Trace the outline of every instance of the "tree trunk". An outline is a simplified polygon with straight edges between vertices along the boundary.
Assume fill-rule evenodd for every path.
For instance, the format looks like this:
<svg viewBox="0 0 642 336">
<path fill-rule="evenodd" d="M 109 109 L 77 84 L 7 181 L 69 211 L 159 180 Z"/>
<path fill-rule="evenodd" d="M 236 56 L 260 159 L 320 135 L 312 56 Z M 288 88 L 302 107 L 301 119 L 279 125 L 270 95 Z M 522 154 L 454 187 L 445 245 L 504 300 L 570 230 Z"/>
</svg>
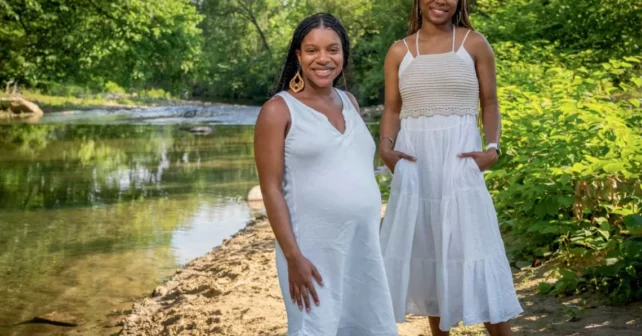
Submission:
<svg viewBox="0 0 642 336">
<path fill-rule="evenodd" d="M 237 0 L 237 5 L 238 3 L 237 9 L 241 14 L 247 17 L 257 30 L 260 36 L 263 45 L 266 50 L 271 54 L 271 49 L 268 42 L 266 37 L 257 20 L 253 12 L 252 6 L 255 0 L 247 0 L 247 3 L 244 3 L 243 0 Z"/>
<path fill-rule="evenodd" d="M 250 12 L 250 20 L 255 27 L 260 35 L 262 42 L 264 46 L 269 53 L 271 53 L 271 49 L 269 45 L 266 37 L 264 33 L 258 24 L 258 23 L 252 14 Z"/>
</svg>

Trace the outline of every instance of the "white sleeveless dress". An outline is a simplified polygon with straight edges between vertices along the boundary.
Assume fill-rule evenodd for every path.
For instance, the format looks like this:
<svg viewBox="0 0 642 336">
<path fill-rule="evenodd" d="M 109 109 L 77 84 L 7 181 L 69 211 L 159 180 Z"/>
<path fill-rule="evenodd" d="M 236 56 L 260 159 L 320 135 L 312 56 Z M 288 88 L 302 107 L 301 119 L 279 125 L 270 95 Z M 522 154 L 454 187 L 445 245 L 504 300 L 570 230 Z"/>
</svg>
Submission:
<svg viewBox="0 0 642 336">
<path fill-rule="evenodd" d="M 417 158 L 416 162 L 401 160 L 395 168 L 389 201 L 381 232 L 381 245 L 397 322 L 403 322 L 406 314 L 441 317 L 440 329 L 446 331 L 461 321 L 468 325 L 486 322 L 497 323 L 506 321 L 522 313 L 515 291 L 511 272 L 498 226 L 496 212 L 482 174 L 473 158 L 459 159 L 458 153 L 483 150 L 477 122 L 479 90 L 474 61 L 462 46 L 455 52 L 455 29 L 452 52 L 441 54 L 419 55 L 414 57 L 408 52 L 400 67 L 400 92 L 402 97 L 401 126 L 395 149 L 409 154 Z"/>
<path fill-rule="evenodd" d="M 323 287 L 315 283 L 320 302 L 319 307 L 313 305 L 310 314 L 300 310 L 296 304 L 292 304 L 289 289 L 287 262 L 277 242 L 276 255 L 278 276 L 286 307 L 288 319 L 288 336 L 397 336 L 397 331 L 379 243 L 379 231 L 381 211 L 381 196 L 374 174 L 375 144 L 369 131 L 348 97 L 344 92 L 337 90 L 343 103 L 343 116 L 346 123 L 345 133 L 341 133 L 330 123 L 326 116 L 305 105 L 287 92 L 277 94 L 287 102 L 291 118 L 291 126 L 285 141 L 284 195 L 289 209 L 292 228 L 302 254 L 316 266 L 325 282 Z"/>
</svg>

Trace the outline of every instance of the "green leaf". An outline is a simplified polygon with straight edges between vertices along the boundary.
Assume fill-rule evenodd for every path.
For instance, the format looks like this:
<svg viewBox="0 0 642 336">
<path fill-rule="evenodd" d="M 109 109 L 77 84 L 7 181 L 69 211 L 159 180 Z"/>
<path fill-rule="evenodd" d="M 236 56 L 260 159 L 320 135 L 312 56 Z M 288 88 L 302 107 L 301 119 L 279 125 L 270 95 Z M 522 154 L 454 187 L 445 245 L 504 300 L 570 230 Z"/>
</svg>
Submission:
<svg viewBox="0 0 642 336">
<path fill-rule="evenodd" d="M 623 163 L 619 162 L 614 162 L 616 163 L 609 163 L 603 166 L 602 168 L 606 173 L 613 174 L 617 173 L 625 169 L 625 165 Z"/>
<path fill-rule="evenodd" d="M 629 266 L 625 268 L 626 272 L 630 275 L 635 278 L 637 276 L 635 268 L 631 265 L 629 265 Z"/>
<path fill-rule="evenodd" d="M 606 265 L 609 266 L 616 264 L 619 260 L 619 258 L 607 258 L 605 261 Z"/>
<path fill-rule="evenodd" d="M 597 229 L 598 232 L 607 240 L 611 239 L 610 238 L 610 234 L 609 231 L 601 229 Z"/>
<path fill-rule="evenodd" d="M 531 267 L 532 263 L 527 261 L 517 261 L 515 265 L 516 265 L 517 268 L 522 269 L 528 268 Z"/>
<path fill-rule="evenodd" d="M 629 98 L 629 102 L 634 106 L 637 108 L 639 108 L 641 104 L 639 99 L 635 98 L 631 98 L 630 100 Z"/>
<path fill-rule="evenodd" d="M 564 278 L 569 279 L 576 279 L 577 277 L 576 273 L 573 271 L 569 269 L 565 269 L 563 268 L 559 270 L 560 275 Z"/>
<path fill-rule="evenodd" d="M 642 59 L 641 61 L 639 57 L 633 57 L 628 56 L 624 57 L 625 60 L 629 62 L 638 63 L 642 63 Z"/>
<path fill-rule="evenodd" d="M 629 215 L 625 217 L 624 218 L 623 223 L 631 235 L 642 235 L 642 216 L 638 215 Z"/>
<path fill-rule="evenodd" d="M 542 294 L 548 294 L 554 289 L 554 285 L 547 282 L 540 282 L 538 286 L 539 286 L 539 292 Z"/>
</svg>

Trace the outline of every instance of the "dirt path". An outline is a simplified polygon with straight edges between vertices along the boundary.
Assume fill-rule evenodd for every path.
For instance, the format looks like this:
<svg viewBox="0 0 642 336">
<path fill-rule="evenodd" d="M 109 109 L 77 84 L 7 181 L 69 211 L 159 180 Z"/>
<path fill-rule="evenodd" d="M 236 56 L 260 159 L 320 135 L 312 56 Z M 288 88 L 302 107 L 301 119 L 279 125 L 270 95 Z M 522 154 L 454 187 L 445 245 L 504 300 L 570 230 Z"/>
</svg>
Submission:
<svg viewBox="0 0 642 336">
<path fill-rule="evenodd" d="M 127 317 L 121 335 L 223 335 L 236 336 L 267 335 L 286 336 L 286 318 L 274 266 L 274 240 L 269 224 L 265 219 L 258 219 L 215 250 L 193 261 L 177 273 L 165 286 L 156 289 L 157 296 L 134 304 L 132 314 Z M 606 307 L 594 298 L 573 298 L 561 300 L 553 297 L 537 295 L 537 285 L 541 278 L 542 269 L 515 273 L 516 285 L 525 313 L 514 321 L 515 335 L 640 335 L 642 328 L 642 304 L 636 304 L 625 307 Z M 398 325 L 400 336 L 430 335 L 426 318 L 409 316 L 408 322 Z M 481 326 L 455 328 L 450 335 L 485 335 Z"/>
</svg>

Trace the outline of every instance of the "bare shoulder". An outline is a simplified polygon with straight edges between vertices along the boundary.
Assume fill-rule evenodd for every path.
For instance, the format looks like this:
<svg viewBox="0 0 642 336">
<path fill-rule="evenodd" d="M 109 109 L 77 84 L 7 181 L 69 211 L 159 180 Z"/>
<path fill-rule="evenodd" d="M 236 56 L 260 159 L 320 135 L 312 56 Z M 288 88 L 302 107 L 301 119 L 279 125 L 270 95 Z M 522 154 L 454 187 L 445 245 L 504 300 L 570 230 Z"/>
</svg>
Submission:
<svg viewBox="0 0 642 336">
<path fill-rule="evenodd" d="M 466 49 L 474 56 L 478 56 L 482 57 L 487 56 L 492 56 L 493 52 L 492 48 L 490 44 L 485 37 L 485 36 L 480 33 L 475 31 L 471 31 L 466 42 Z"/>
<path fill-rule="evenodd" d="M 260 110 L 257 121 L 257 125 L 265 125 L 276 126 L 280 125 L 285 126 L 290 120 L 290 115 L 288 107 L 284 99 L 280 96 L 276 96 L 263 104 Z"/>
<path fill-rule="evenodd" d="M 396 41 L 398 42 L 393 43 L 389 49 L 387 54 L 387 58 L 394 60 L 399 63 L 401 63 L 401 62 L 405 56 L 408 50 L 403 40 Z"/>
<path fill-rule="evenodd" d="M 344 91 L 352 103 L 356 110 L 356 111 L 360 113 L 360 108 L 357 100 L 352 93 L 348 92 L 349 91 Z"/>
</svg>

